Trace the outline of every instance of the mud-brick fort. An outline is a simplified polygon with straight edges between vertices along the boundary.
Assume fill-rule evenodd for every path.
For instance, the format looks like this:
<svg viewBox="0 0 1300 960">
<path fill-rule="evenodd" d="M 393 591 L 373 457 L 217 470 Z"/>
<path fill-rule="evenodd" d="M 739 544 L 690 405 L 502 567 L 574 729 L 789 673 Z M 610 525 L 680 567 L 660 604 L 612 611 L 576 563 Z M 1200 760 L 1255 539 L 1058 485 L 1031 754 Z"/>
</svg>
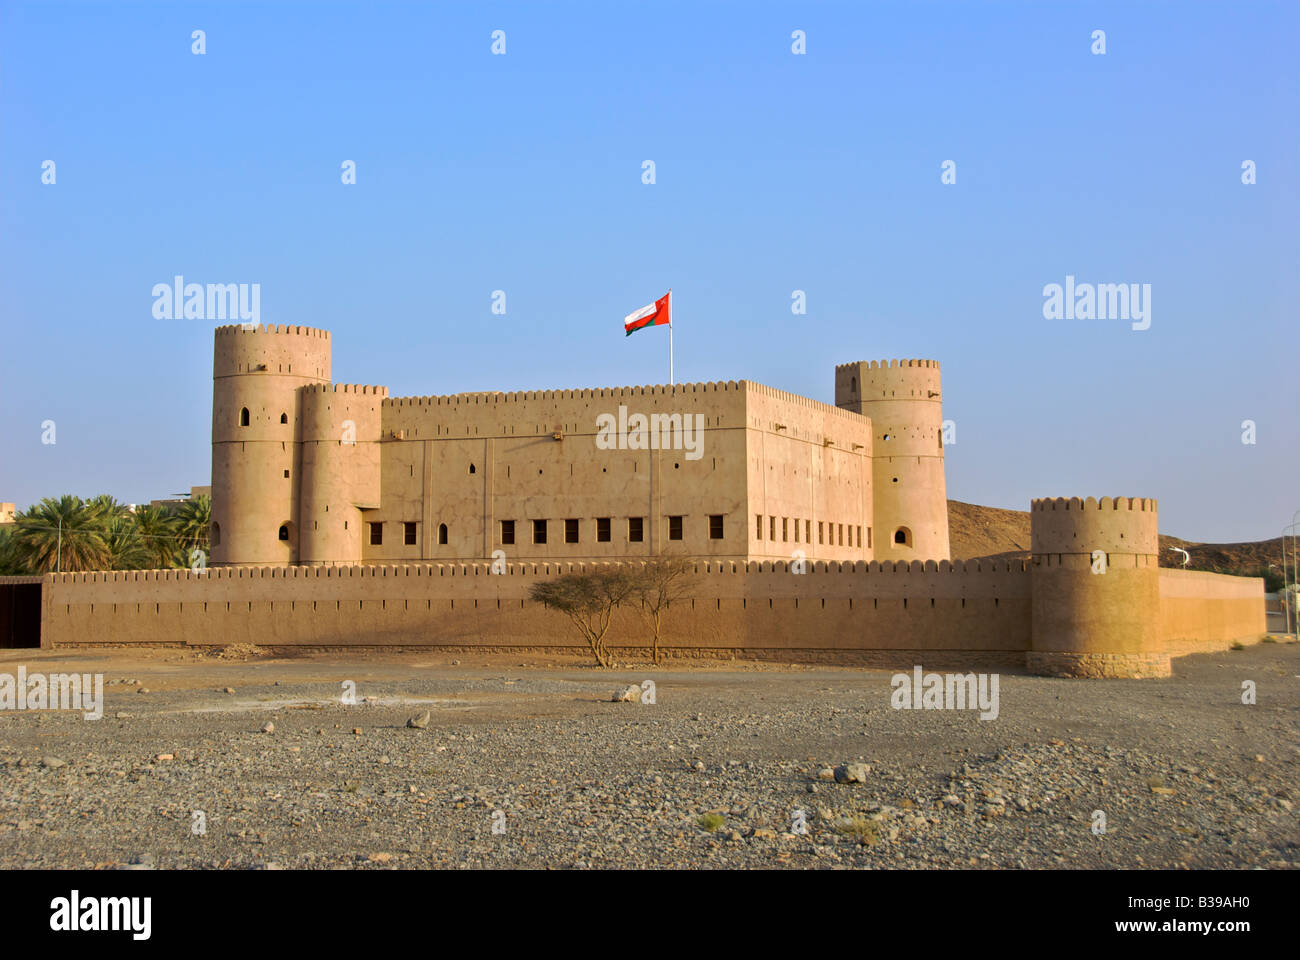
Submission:
<svg viewBox="0 0 1300 960">
<path fill-rule="evenodd" d="M 169 643 L 203 646 L 245 642 L 274 647 L 562 648 L 580 645 L 567 619 L 527 599 L 536 579 L 606 563 L 635 564 L 670 555 L 696 559 L 689 597 L 668 610 L 663 647 L 676 656 L 749 656 L 890 666 L 1004 665 L 1069 676 L 1137 677 L 1169 675 L 1171 657 L 1260 639 L 1265 631 L 1263 581 L 1158 567 L 1156 500 L 1137 498 L 1042 499 L 1032 503 L 1032 559 L 950 561 L 939 363 L 927 360 L 856 362 L 836 367 L 833 406 L 744 380 L 660 386 L 392 398 L 384 387 L 332 384 L 330 333 L 308 327 L 217 328 L 213 393 L 211 566 L 205 570 L 47 574 L 42 590 L 42 645 Z M 612 647 L 643 648 L 649 641 L 636 611 L 620 610 L 610 631 Z"/>
</svg>

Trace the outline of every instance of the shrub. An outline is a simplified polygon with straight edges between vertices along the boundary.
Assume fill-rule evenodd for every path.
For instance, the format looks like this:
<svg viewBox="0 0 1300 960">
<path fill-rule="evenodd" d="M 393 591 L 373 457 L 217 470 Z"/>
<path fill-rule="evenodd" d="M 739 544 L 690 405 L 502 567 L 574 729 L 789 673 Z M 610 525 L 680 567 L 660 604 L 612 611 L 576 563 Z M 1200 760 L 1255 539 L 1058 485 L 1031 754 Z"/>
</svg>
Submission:
<svg viewBox="0 0 1300 960">
<path fill-rule="evenodd" d="M 717 831 L 724 825 L 725 821 L 722 815 L 715 813 L 703 814 L 697 821 L 701 829 L 711 833 Z"/>
</svg>

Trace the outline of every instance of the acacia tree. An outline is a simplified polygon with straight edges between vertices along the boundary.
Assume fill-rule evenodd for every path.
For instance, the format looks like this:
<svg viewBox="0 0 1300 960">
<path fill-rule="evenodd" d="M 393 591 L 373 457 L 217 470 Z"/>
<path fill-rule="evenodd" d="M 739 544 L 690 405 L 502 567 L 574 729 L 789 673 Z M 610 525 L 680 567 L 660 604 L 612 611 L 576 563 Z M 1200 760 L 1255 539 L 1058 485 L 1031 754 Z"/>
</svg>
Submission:
<svg viewBox="0 0 1300 960">
<path fill-rule="evenodd" d="M 691 579 L 695 566 L 693 559 L 682 557 L 668 557 L 649 562 L 635 576 L 634 596 L 639 602 L 638 609 L 652 632 L 652 661 L 657 664 L 659 660 L 659 645 L 662 632 L 662 616 L 672 602 L 685 598 L 692 586 Z"/>
<path fill-rule="evenodd" d="M 610 666 L 610 657 L 604 641 L 615 608 L 627 601 L 637 586 L 631 575 L 623 568 L 615 567 L 588 572 L 563 574 L 553 579 L 535 583 L 529 589 L 529 598 L 567 615 L 583 637 L 598 665 L 603 668 Z"/>
</svg>

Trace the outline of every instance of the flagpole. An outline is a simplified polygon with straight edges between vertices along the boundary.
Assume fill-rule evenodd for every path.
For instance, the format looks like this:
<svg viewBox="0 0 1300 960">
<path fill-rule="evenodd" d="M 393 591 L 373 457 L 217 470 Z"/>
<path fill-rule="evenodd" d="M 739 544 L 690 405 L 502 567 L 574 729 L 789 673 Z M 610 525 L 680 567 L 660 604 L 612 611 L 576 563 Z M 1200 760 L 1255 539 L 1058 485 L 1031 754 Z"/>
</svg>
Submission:
<svg viewBox="0 0 1300 960">
<path fill-rule="evenodd" d="M 673 355 L 673 327 L 672 322 L 675 309 L 672 299 L 672 288 L 670 288 L 669 295 L 669 316 L 670 338 L 670 386 L 675 386 L 675 381 Z"/>
</svg>

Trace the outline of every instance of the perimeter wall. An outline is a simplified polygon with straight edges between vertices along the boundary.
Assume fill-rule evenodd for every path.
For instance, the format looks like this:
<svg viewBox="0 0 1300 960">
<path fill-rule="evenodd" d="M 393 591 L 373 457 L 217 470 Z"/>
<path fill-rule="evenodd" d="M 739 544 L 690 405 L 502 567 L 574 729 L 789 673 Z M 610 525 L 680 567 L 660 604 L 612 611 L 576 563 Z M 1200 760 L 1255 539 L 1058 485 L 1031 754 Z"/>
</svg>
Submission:
<svg viewBox="0 0 1300 960">
<path fill-rule="evenodd" d="M 580 641 L 566 617 L 527 599 L 528 587 L 540 579 L 605 565 L 561 562 L 507 564 L 495 575 L 490 564 L 361 565 L 320 567 L 232 567 L 189 570 L 47 574 L 43 586 L 42 647 L 62 648 L 91 645 L 175 645 L 207 647 L 250 642 L 265 647 L 337 647 L 581 648 Z M 673 605 L 665 619 L 663 649 L 676 656 L 744 654 L 782 659 L 891 665 L 1022 665 L 1033 644 L 1030 562 L 985 560 L 951 563 L 808 563 L 806 573 L 793 573 L 785 562 L 698 562 L 690 598 Z M 1157 653 L 1180 655 L 1258 640 L 1265 632 L 1263 580 L 1161 569 L 1158 608 L 1147 612 L 1156 621 Z M 607 641 L 615 648 L 645 648 L 649 633 L 634 609 L 618 610 Z"/>
</svg>

